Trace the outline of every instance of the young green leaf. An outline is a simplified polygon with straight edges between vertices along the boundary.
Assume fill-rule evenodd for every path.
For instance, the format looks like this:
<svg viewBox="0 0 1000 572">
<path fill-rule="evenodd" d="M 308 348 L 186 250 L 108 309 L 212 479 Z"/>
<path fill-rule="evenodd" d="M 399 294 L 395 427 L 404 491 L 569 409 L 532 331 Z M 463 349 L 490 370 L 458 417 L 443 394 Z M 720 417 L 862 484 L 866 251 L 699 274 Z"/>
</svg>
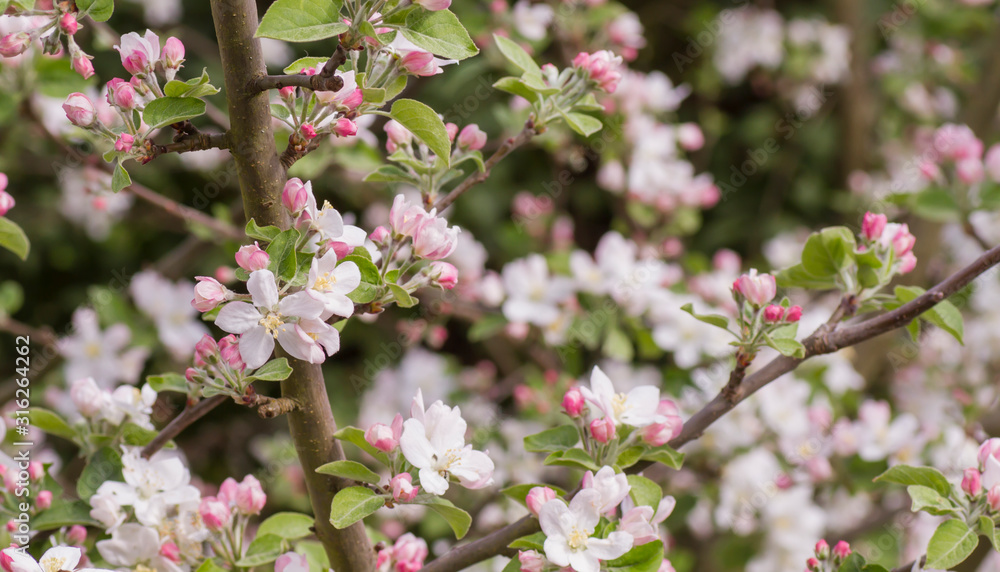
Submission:
<svg viewBox="0 0 1000 572">
<path fill-rule="evenodd" d="M 560 451 L 573 448 L 579 442 L 580 438 L 579 433 L 576 427 L 572 425 L 564 425 L 559 427 L 548 429 L 536 434 L 531 435 L 524 437 L 524 447 L 527 452 L 547 452 Z"/>
<path fill-rule="evenodd" d="M 875 482 L 888 482 L 906 486 L 913 485 L 921 485 L 932 489 L 946 498 L 951 492 L 951 485 L 943 474 L 936 469 L 929 467 L 917 467 L 905 465 L 895 465 L 874 479 Z"/>
<path fill-rule="evenodd" d="M 508 61 L 513 64 L 523 72 L 529 72 L 541 74 L 541 69 L 534 60 L 520 45 L 506 37 L 494 33 L 493 37 L 497 47 Z"/>
<path fill-rule="evenodd" d="M 479 51 L 466 30 L 455 14 L 447 10 L 432 11 L 421 9 L 410 12 L 406 18 L 406 24 L 400 31 L 406 39 L 434 54 L 446 58 L 460 60 L 476 55 Z"/>
<path fill-rule="evenodd" d="M 332 502 L 330 523 L 336 528 L 342 529 L 372 514 L 385 504 L 385 497 L 377 496 L 375 492 L 366 487 L 356 486 L 343 489 L 336 494 Z"/>
<path fill-rule="evenodd" d="M 314 522 L 312 517 L 304 514 L 291 512 L 279 512 L 269 517 L 261 523 L 257 531 L 257 536 L 261 536 L 271 534 L 283 539 L 292 540 L 305 537 L 312 534 L 311 528 Z"/>
<path fill-rule="evenodd" d="M 926 568 L 946 570 L 958 565 L 971 555 L 979 543 L 978 534 L 974 531 L 963 521 L 956 519 L 944 521 L 936 530 L 928 543 Z"/>
<path fill-rule="evenodd" d="M 12 252 L 22 260 L 26 260 L 30 250 L 30 243 L 26 235 L 21 227 L 6 217 L 0 217 L 0 246 Z"/>
<path fill-rule="evenodd" d="M 292 42 L 309 42 L 337 36 L 347 31 L 350 27 L 341 20 L 340 10 L 343 0 L 276 0 L 267 10 L 256 32 L 255 37 L 263 37 Z"/>
<path fill-rule="evenodd" d="M 163 127 L 175 123 L 197 117 L 205 113 L 206 107 L 205 102 L 199 99 L 190 97 L 163 97 L 152 100 L 143 110 L 142 115 L 144 121 L 152 129 Z"/>
<path fill-rule="evenodd" d="M 450 160 L 451 144 L 444 123 L 437 114 L 429 106 L 414 100 L 402 99 L 394 102 L 391 108 L 390 116 L 426 144 L 433 153 L 447 164 Z"/>
<path fill-rule="evenodd" d="M 321 466 L 316 469 L 318 473 L 331 475 L 365 483 L 378 484 L 382 478 L 379 475 L 358 462 L 346 460 L 341 460 L 328 463 Z"/>
</svg>

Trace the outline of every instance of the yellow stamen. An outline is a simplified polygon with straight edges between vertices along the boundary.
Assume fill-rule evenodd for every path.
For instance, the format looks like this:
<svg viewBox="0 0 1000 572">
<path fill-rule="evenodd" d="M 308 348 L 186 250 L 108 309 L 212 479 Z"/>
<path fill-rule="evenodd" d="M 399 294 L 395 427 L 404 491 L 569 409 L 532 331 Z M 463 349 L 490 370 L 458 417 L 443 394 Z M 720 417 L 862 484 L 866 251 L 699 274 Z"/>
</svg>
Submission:
<svg viewBox="0 0 1000 572">
<path fill-rule="evenodd" d="M 275 338 L 277 338 L 278 328 L 284 323 L 280 315 L 272 312 L 269 312 L 267 316 L 263 318 L 259 321 L 259 325 L 263 326 L 267 331 L 270 334 Z"/>
</svg>

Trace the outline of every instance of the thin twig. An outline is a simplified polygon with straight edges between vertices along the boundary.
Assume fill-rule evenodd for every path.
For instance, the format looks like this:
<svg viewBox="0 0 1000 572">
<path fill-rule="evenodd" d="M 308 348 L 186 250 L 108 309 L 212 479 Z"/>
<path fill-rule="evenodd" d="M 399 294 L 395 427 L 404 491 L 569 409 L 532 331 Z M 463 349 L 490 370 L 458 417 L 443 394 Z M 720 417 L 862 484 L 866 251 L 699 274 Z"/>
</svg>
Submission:
<svg viewBox="0 0 1000 572">
<path fill-rule="evenodd" d="M 443 198 L 437 201 L 434 206 L 439 213 L 449 206 L 460 196 L 474 186 L 486 180 L 489 176 L 493 167 L 514 150 L 526 143 L 540 133 L 533 121 L 529 119 L 520 133 L 514 137 L 508 138 L 490 157 L 484 164 L 484 171 L 476 171 L 468 176 L 465 180 L 452 190 Z"/>
<path fill-rule="evenodd" d="M 210 229 L 223 238 L 239 241 L 244 239 L 245 235 L 242 229 L 210 216 L 198 210 L 176 202 L 138 183 L 134 182 L 126 189 L 144 200 L 161 208 L 168 213 L 189 223 L 200 224 Z"/>
<path fill-rule="evenodd" d="M 267 75 L 253 79 L 250 83 L 250 90 L 259 92 L 293 86 L 305 88 L 315 91 L 338 91 L 344 87 L 343 79 L 335 75 L 336 70 L 346 62 L 346 51 L 339 44 L 334 53 L 324 65 L 321 71 L 314 75 L 297 74 L 289 75 Z"/>
<path fill-rule="evenodd" d="M 228 399 L 229 395 L 217 395 L 198 402 L 187 407 L 165 427 L 159 433 L 142 451 L 142 456 L 147 459 L 154 454 L 186 428 Z"/>
<path fill-rule="evenodd" d="M 182 153 L 194 151 L 214 149 L 229 149 L 229 144 L 228 134 L 203 133 L 199 132 L 186 135 L 178 140 L 165 145 L 161 145 L 150 142 L 148 146 L 150 153 L 148 157 L 151 160 L 161 155 L 171 153 Z"/>
</svg>

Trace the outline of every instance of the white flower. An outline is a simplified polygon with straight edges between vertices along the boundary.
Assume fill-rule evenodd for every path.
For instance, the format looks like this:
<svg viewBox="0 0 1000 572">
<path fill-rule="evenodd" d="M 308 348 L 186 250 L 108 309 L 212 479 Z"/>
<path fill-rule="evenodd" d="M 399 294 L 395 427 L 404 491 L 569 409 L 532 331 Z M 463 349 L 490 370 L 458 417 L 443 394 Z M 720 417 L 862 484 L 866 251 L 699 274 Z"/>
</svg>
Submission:
<svg viewBox="0 0 1000 572">
<path fill-rule="evenodd" d="M 502 271 L 502 279 L 508 298 L 503 305 L 502 310 L 507 319 L 514 322 L 528 323 L 544 327 L 555 323 L 560 317 L 558 304 L 571 294 L 571 284 L 569 280 L 559 277 L 550 277 L 547 264 L 544 257 L 538 254 L 534 254 L 522 259 L 516 260 L 507 264 Z"/>
<path fill-rule="evenodd" d="M 102 484 L 90 501 L 93 517 L 105 523 L 111 522 L 120 524 L 121 518 L 114 506 L 134 506 L 137 521 L 148 526 L 159 526 L 165 519 L 171 507 L 196 502 L 201 498 L 198 489 L 190 484 L 190 473 L 177 452 L 161 450 L 148 459 L 141 458 L 141 447 L 124 447 L 122 458 L 124 482 L 108 481 Z"/>
<path fill-rule="evenodd" d="M 7 548 L 1 551 L 5 557 L 10 559 L 8 570 L 12 572 L 57 572 L 61 571 L 70 572 L 75 571 L 83 555 L 80 547 L 56 546 L 48 549 L 38 561 L 26 553 L 23 549 L 15 547 Z M 78 572 L 108 572 L 101 569 L 85 568 Z"/>
<path fill-rule="evenodd" d="M 900 415 L 890 423 L 891 413 L 888 402 L 868 400 L 860 405 L 858 415 L 859 419 L 855 426 L 858 442 L 858 456 L 865 461 L 883 460 L 899 451 L 910 441 L 916 438 L 919 427 L 919 422 L 913 415 L 906 413 Z"/>
<path fill-rule="evenodd" d="M 425 412 L 423 405 L 422 394 L 418 391 L 411 409 L 411 418 L 405 421 L 400 443 L 400 447 L 406 460 L 419 469 L 420 486 L 427 492 L 440 495 L 448 490 L 450 476 L 456 477 L 463 486 L 473 490 L 491 485 L 494 468 L 493 461 L 483 452 L 473 450 L 471 444 L 465 445 L 466 422 L 462 417 L 459 407 L 451 408 L 436 400 Z"/>
<path fill-rule="evenodd" d="M 130 287 L 130 292 L 138 308 L 144 313 L 153 319 L 160 339 L 178 361 L 187 361 L 192 355 L 196 344 L 208 330 L 198 318 L 199 313 L 191 304 L 191 293 L 193 286 L 190 282 L 183 281 L 176 283 L 169 281 L 153 271 L 143 271 L 133 277 Z"/>
<path fill-rule="evenodd" d="M 325 320 L 334 315 L 347 318 L 353 315 L 354 309 L 354 303 L 346 296 L 352 292 L 360 285 L 361 279 L 360 271 L 356 263 L 349 261 L 337 265 L 337 253 L 330 249 L 323 257 L 313 258 L 305 291 L 313 298 L 323 303 L 324 309 L 321 319 Z"/>
<path fill-rule="evenodd" d="M 155 529 L 131 523 L 123 525 L 112 533 L 112 538 L 97 542 L 96 547 L 102 558 L 110 564 L 116 566 L 139 570 L 151 568 L 157 572 L 182 572 L 182 568 L 164 556 L 160 554 L 161 540 L 158 533 Z"/>
<path fill-rule="evenodd" d="M 313 298 L 306 292 L 298 292 L 280 299 L 274 275 L 268 269 L 252 272 L 246 286 L 252 297 L 253 305 L 243 302 L 230 302 L 221 309 L 215 323 L 225 331 L 241 335 L 239 345 L 240 354 L 249 369 L 259 368 L 269 359 L 274 349 L 275 340 L 293 357 L 313 363 L 321 363 L 325 356 L 316 339 L 305 332 L 298 322 L 302 320 L 317 320 L 324 310 L 323 303 Z M 319 325 L 317 334 L 324 334 L 326 329 Z"/>
<path fill-rule="evenodd" d="M 594 505 L 599 502 L 600 493 L 593 489 L 584 489 L 573 498 L 568 506 L 562 499 L 554 499 L 544 504 L 539 511 L 539 520 L 542 530 L 547 537 L 544 543 L 545 554 L 550 561 L 559 566 L 569 566 L 578 572 L 598 572 L 600 568 L 600 561 L 618 558 L 628 552 L 633 544 L 633 537 L 625 532 L 617 531 L 610 533 L 606 539 L 591 537 L 600 519 L 599 513 L 595 510 Z"/>
<path fill-rule="evenodd" d="M 311 181 L 306 181 L 304 185 L 307 195 L 307 204 L 300 218 L 308 221 L 308 231 L 312 234 L 305 245 L 304 250 L 310 252 L 314 252 L 329 241 L 343 242 L 352 248 L 365 245 L 367 234 L 364 230 L 356 226 L 345 224 L 342 215 L 326 200 L 320 209 L 311 186 Z"/>
<path fill-rule="evenodd" d="M 611 466 L 603 466 L 596 474 L 587 470 L 583 479 L 583 489 L 588 490 L 595 490 L 600 494 L 595 498 L 595 508 L 599 514 L 605 514 L 612 510 L 628 497 L 630 489 L 626 474 L 616 473 Z"/>
<path fill-rule="evenodd" d="M 643 427 L 663 420 L 657 415 L 656 410 L 659 404 L 659 390 L 652 386 L 640 386 L 633 389 L 626 394 L 616 393 L 609 377 L 596 365 L 591 373 L 591 388 L 581 387 L 581 391 L 586 399 L 603 412 L 604 416 L 610 418 L 618 425 L 623 424 L 635 427 Z"/>
<path fill-rule="evenodd" d="M 533 4 L 526 0 L 519 0 L 514 6 L 512 12 L 515 28 L 524 38 L 534 41 L 542 40 L 546 35 L 548 27 L 554 17 L 554 9 L 547 4 Z"/>
<path fill-rule="evenodd" d="M 65 377 L 70 380 L 92 377 L 99 386 L 107 388 L 118 382 L 135 383 L 140 373 L 149 351 L 144 348 L 134 348 L 126 350 L 131 338 L 131 330 L 124 324 L 115 324 L 102 331 L 99 326 L 97 314 L 90 308 L 80 308 L 75 311 L 72 318 L 73 334 L 58 341 L 59 351 L 67 361 L 65 368 Z"/>
</svg>

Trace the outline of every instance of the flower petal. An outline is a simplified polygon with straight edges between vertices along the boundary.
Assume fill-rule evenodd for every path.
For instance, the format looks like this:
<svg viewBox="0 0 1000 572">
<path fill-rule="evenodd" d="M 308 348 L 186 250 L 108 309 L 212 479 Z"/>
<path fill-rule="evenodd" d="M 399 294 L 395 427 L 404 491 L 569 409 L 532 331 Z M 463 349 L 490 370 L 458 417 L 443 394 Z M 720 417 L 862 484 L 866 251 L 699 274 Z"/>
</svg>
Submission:
<svg viewBox="0 0 1000 572">
<path fill-rule="evenodd" d="M 293 316 L 308 319 L 316 319 L 322 314 L 324 307 L 323 303 L 315 299 L 307 293 L 303 291 L 287 296 L 280 301 L 279 306 L 279 313 L 283 316 Z"/>
<path fill-rule="evenodd" d="M 248 292 L 251 294 L 254 305 L 263 308 L 272 309 L 278 302 L 278 291 L 274 275 L 272 272 L 266 269 L 262 269 L 251 273 L 247 283 Z"/>
<path fill-rule="evenodd" d="M 220 310 L 215 322 L 217 326 L 227 332 L 237 334 L 241 334 L 258 325 L 261 318 L 261 313 L 253 306 L 247 303 L 238 301 L 228 303 Z"/>
<path fill-rule="evenodd" d="M 274 340 L 272 336 L 267 333 L 266 329 L 260 326 L 255 326 L 242 334 L 239 341 L 239 351 L 242 359 L 249 369 L 255 369 L 261 366 L 269 360 L 274 348 Z"/>
</svg>

